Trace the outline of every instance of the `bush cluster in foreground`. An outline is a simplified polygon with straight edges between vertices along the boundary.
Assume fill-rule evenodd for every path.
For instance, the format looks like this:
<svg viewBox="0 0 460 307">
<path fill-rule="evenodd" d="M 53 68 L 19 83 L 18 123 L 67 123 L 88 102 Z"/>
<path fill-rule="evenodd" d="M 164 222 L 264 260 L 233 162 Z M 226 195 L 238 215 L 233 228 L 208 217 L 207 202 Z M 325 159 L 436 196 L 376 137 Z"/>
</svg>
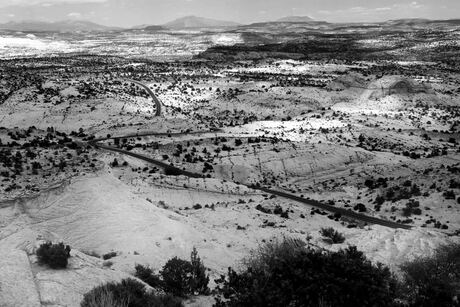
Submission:
<svg viewBox="0 0 460 307">
<path fill-rule="evenodd" d="M 204 294 L 208 294 L 209 290 L 208 286 L 209 278 L 206 274 L 206 269 L 198 254 L 197 250 L 194 248 L 191 254 L 191 260 L 189 261 L 183 260 L 176 257 L 169 260 L 163 267 L 158 276 L 151 268 L 140 265 L 136 265 L 136 271 L 135 276 L 151 286 L 151 287 L 163 289 L 166 293 L 171 293 L 177 296 L 184 297 L 189 295 Z"/>
<path fill-rule="evenodd" d="M 147 292 L 145 286 L 141 283 L 133 279 L 126 279 L 118 283 L 109 283 L 97 287 L 85 294 L 82 302 L 81 303 L 81 307 L 182 307 L 183 305 L 180 299 L 177 298 L 170 295 L 157 295 Z"/>
<path fill-rule="evenodd" d="M 355 246 L 336 252 L 332 252 L 309 248 L 304 246 L 301 241 L 287 240 L 265 245 L 246 261 L 243 271 L 239 273 L 229 268 L 227 276 L 223 276 L 217 281 L 221 295 L 214 306 L 222 307 L 239 306 L 293 306 L 315 306 L 392 306 L 397 289 L 397 281 L 388 268 L 381 265 L 373 265 Z"/>
<path fill-rule="evenodd" d="M 208 289 L 209 278 L 206 274 L 206 269 L 198 254 L 197 250 L 194 248 L 192 252 L 190 261 L 183 260 L 176 257 L 169 260 L 164 266 L 160 273 L 156 274 L 150 267 L 141 265 L 136 265 L 135 277 L 141 280 L 153 288 L 164 291 L 167 295 L 155 295 L 148 292 L 142 283 L 132 279 L 126 279 L 119 283 L 110 283 L 97 287 L 85 294 L 84 299 L 81 303 L 81 307 L 177 307 L 182 306 L 182 298 L 192 295 L 196 295 L 200 294 L 205 295 L 209 294 L 209 287 Z"/>
<path fill-rule="evenodd" d="M 236 271 L 229 267 L 228 273 L 215 280 L 217 287 L 214 291 L 216 302 L 214 307 L 268 307 L 272 306 L 307 307 L 357 306 L 388 307 L 447 307 L 460 306 L 457 298 L 460 297 L 460 244 L 439 247 L 434 256 L 416 259 L 401 266 L 402 277 L 399 281 L 385 265 L 371 263 L 355 246 L 334 252 L 308 246 L 301 240 L 284 239 L 263 245 L 244 261 L 241 270 Z M 85 296 L 82 307 L 108 306 L 145 307 L 181 306 L 181 297 L 200 294 L 209 295 L 208 283 L 209 279 L 205 273 L 205 268 L 194 248 L 190 261 L 174 258 L 168 261 L 158 275 L 148 267 L 136 265 L 136 276 L 154 288 L 161 289 L 176 296 L 157 296 L 147 293 L 140 283 L 130 280 L 125 280 L 118 284 L 109 284 L 95 288 Z"/>
<path fill-rule="evenodd" d="M 460 306 L 459 302 L 460 296 L 460 243 L 447 246 L 442 246 L 438 248 L 434 256 L 421 258 L 415 260 L 402 265 L 401 269 L 404 275 L 404 279 L 403 290 L 406 294 L 406 298 L 410 306 L 414 306 L 427 307 L 432 306 L 441 307 Z"/>
</svg>

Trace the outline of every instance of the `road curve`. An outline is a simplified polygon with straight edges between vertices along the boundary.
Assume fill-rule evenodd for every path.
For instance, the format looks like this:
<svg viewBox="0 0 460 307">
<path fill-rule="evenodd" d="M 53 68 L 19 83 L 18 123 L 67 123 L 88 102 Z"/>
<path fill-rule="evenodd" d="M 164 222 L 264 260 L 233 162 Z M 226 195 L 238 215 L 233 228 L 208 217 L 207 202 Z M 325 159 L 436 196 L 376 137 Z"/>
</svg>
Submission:
<svg viewBox="0 0 460 307">
<path fill-rule="evenodd" d="M 104 145 L 93 141 L 88 142 L 88 143 L 98 148 L 110 151 L 119 153 L 133 157 L 147 162 L 153 164 L 166 170 L 169 170 L 175 174 L 182 175 L 189 177 L 196 178 L 204 178 L 206 177 L 195 173 L 186 171 L 170 165 L 166 163 L 150 158 L 146 156 L 121 149 L 109 146 Z"/>
<path fill-rule="evenodd" d="M 135 84 L 145 89 L 149 95 L 150 95 L 154 102 L 156 106 L 156 111 L 155 116 L 161 116 L 162 110 L 162 104 L 160 101 L 149 87 L 142 83 L 138 81 L 130 79 L 124 79 L 127 81 Z"/>
<path fill-rule="evenodd" d="M 362 214 L 349 210 L 328 205 L 315 200 L 307 199 L 291 194 L 262 187 L 258 187 L 235 182 L 236 184 L 243 185 L 251 189 L 261 191 L 270 194 L 288 199 L 317 208 L 334 213 L 336 213 L 349 218 L 367 223 L 379 225 L 395 229 L 404 229 L 408 230 L 412 228 L 411 226 L 398 223 Z M 102 149 L 130 156 L 155 165 L 173 173 L 173 174 L 182 175 L 193 178 L 206 178 L 203 175 L 183 170 L 165 163 L 140 154 L 135 153 L 121 149 L 101 144 L 94 140 L 89 142 L 89 144 Z"/>
</svg>

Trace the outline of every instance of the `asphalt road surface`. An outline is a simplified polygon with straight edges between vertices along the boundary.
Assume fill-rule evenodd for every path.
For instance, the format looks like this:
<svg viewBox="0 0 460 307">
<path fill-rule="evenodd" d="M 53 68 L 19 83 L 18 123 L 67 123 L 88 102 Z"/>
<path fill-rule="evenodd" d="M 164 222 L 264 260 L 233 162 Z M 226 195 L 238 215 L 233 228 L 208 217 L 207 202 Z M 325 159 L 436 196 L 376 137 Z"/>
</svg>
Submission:
<svg viewBox="0 0 460 307">
<path fill-rule="evenodd" d="M 366 223 L 371 224 L 379 225 L 395 229 L 411 229 L 411 226 L 394 222 L 358 213 L 354 211 L 325 204 L 314 200 L 302 198 L 292 194 L 263 187 L 257 187 L 252 185 L 248 185 L 235 182 L 237 184 L 244 185 L 251 189 L 258 190 L 269 194 L 288 199 L 307 205 L 345 217 Z M 205 176 L 203 175 L 183 170 L 165 163 L 146 156 L 121 149 L 101 144 L 96 141 L 90 141 L 89 143 L 95 147 L 110 151 L 115 152 L 133 157 L 155 165 L 164 169 L 167 173 L 175 175 L 181 175 L 193 178 L 205 178 Z"/>
<path fill-rule="evenodd" d="M 354 211 L 325 204 L 314 200 L 302 198 L 292 194 L 263 187 L 259 187 L 252 185 L 248 185 L 235 182 L 237 184 L 244 185 L 254 190 L 258 190 L 269 194 L 288 199 L 307 205 L 345 217 L 366 223 L 379 225 L 395 229 L 411 229 L 411 226 L 390 221 L 358 213 Z M 114 147 L 109 146 L 99 143 L 99 142 L 111 139 L 117 139 L 135 137 L 145 135 L 167 135 L 167 133 L 146 133 L 142 134 L 136 134 L 125 136 L 95 139 L 87 143 L 95 147 L 133 157 L 155 165 L 165 170 L 167 174 L 176 175 L 181 175 L 193 178 L 205 178 L 205 176 L 197 173 L 190 172 L 140 154 L 135 153 Z M 127 81 L 137 84 L 146 90 L 152 98 L 156 105 L 156 116 L 161 116 L 162 104 L 151 90 L 149 87 L 138 81 L 127 79 Z M 179 133 L 179 135 L 183 135 L 183 133 Z"/>
<path fill-rule="evenodd" d="M 162 105 L 160 101 L 152 91 L 149 87 L 142 83 L 138 81 L 130 79 L 127 79 L 125 80 L 133 83 L 145 89 L 152 98 L 154 102 L 156 107 L 156 111 L 155 116 L 161 116 L 162 110 Z"/>
</svg>

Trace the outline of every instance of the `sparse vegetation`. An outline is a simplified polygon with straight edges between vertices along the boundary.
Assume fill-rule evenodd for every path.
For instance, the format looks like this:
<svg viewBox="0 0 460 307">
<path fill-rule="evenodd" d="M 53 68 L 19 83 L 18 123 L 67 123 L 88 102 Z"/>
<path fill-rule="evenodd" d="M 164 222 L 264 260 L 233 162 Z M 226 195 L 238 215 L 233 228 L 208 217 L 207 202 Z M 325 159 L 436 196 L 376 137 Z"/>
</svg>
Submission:
<svg viewBox="0 0 460 307">
<path fill-rule="evenodd" d="M 409 217 L 414 214 L 415 215 L 420 215 L 422 214 L 422 210 L 420 208 L 420 203 L 417 201 L 409 201 L 403 209 L 403 215 L 407 217 Z"/>
<path fill-rule="evenodd" d="M 125 279 L 118 283 L 109 283 L 97 287 L 85 294 L 80 306 L 83 307 L 182 307 L 183 305 L 180 299 L 169 295 L 156 295 L 150 292 L 148 292 L 143 284 L 133 279 Z"/>
</svg>

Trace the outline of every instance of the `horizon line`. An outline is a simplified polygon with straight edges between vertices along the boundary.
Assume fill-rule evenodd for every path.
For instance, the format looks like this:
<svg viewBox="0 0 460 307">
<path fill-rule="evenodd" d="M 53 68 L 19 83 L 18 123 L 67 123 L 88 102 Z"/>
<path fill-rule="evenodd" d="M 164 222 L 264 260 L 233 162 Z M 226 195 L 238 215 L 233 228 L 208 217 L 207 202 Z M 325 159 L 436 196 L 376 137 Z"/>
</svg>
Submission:
<svg viewBox="0 0 460 307">
<path fill-rule="evenodd" d="M 120 26 L 108 25 L 100 23 L 87 19 L 79 19 L 71 18 L 59 20 L 51 21 L 42 20 L 38 19 L 31 19 L 11 20 L 0 24 L 0 25 L 4 25 L 12 23 L 16 23 L 16 24 L 28 22 L 37 22 L 49 24 L 72 21 L 76 21 L 92 23 L 94 24 L 111 28 L 128 29 L 138 26 L 144 25 L 155 26 L 163 26 L 174 21 L 189 17 L 194 17 L 198 18 L 209 19 L 219 21 L 232 22 L 241 26 L 262 23 L 278 22 L 287 23 L 318 23 L 341 24 L 376 24 L 388 22 L 392 21 L 411 20 L 422 20 L 434 22 L 451 21 L 456 20 L 460 20 L 460 17 L 455 18 L 439 19 L 435 19 L 419 17 L 400 18 L 396 19 L 390 19 L 378 21 L 365 21 L 355 22 L 351 21 L 345 22 L 338 22 L 323 20 L 317 20 L 307 15 L 290 15 L 273 20 L 259 21 L 255 21 L 248 23 L 242 23 L 231 20 L 222 19 L 218 19 L 210 17 L 199 16 L 195 15 L 186 15 L 174 19 L 165 23 L 157 24 L 152 23 L 136 24 L 129 26 Z M 280 19 L 287 18 L 289 17 L 307 17 L 313 19 L 310 21 L 304 21 L 306 22 L 298 21 L 280 21 Z"/>
</svg>

